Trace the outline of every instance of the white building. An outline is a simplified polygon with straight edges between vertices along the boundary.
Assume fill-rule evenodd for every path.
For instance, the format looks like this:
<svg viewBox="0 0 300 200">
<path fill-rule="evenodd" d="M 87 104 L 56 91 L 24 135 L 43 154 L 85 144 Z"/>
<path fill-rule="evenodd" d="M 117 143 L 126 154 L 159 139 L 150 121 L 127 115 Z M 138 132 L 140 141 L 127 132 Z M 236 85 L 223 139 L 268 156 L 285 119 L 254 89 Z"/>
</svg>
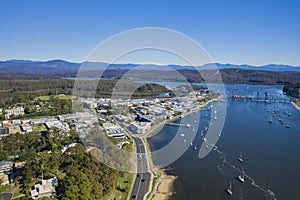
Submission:
<svg viewBox="0 0 300 200">
<path fill-rule="evenodd" d="M 23 124 L 22 123 L 21 128 L 24 133 L 29 133 L 33 132 L 33 131 L 32 127 L 28 124 Z"/>
<path fill-rule="evenodd" d="M 120 125 L 113 124 L 109 122 L 107 122 L 103 124 L 103 126 L 106 131 L 108 136 L 110 137 L 123 138 L 125 137 L 125 133 L 124 129 L 119 126 Z"/>
<path fill-rule="evenodd" d="M 69 125 L 66 123 L 61 123 L 61 122 L 57 120 L 52 120 L 54 121 L 47 121 L 45 124 L 46 128 L 50 129 L 54 127 L 58 128 L 62 130 L 69 131 Z"/>
<path fill-rule="evenodd" d="M 25 114 L 24 109 L 23 107 L 17 107 L 10 109 L 6 109 L 5 112 L 5 118 L 8 119 L 12 117 L 12 116 L 16 116 L 23 115 Z"/>
<path fill-rule="evenodd" d="M 151 123 L 147 122 L 138 122 L 140 123 L 134 122 L 136 123 L 131 123 L 130 127 L 135 133 L 140 134 L 144 134 L 150 129 L 151 125 Z"/>
<path fill-rule="evenodd" d="M 39 183 L 35 185 L 33 190 L 31 190 L 31 198 L 34 199 L 38 199 L 44 197 L 51 197 L 56 196 L 56 191 L 55 187 L 58 185 L 58 181 L 57 177 L 53 177 L 53 178 L 47 180 L 43 180 Z"/>
</svg>

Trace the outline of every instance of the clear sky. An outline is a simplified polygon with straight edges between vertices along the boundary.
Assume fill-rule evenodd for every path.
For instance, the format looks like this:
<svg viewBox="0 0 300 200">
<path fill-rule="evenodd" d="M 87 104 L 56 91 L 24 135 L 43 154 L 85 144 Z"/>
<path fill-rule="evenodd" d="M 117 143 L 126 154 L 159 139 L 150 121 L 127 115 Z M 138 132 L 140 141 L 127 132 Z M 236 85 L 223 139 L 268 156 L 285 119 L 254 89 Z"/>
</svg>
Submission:
<svg viewBox="0 0 300 200">
<path fill-rule="evenodd" d="M 173 29 L 183 33 L 193 38 L 203 46 L 211 56 L 215 62 L 226 63 L 261 65 L 269 63 L 279 63 L 295 65 L 300 65 L 300 1 L 274 0 L 209 0 L 205 1 L 145 0 L 109 0 L 105 1 L 91 0 L 82 1 L 70 0 L 0 0 L 0 60 L 17 59 L 45 60 L 54 59 L 62 59 L 70 61 L 83 61 L 90 51 L 103 40 L 119 32 L 138 27 L 163 27 Z"/>
</svg>

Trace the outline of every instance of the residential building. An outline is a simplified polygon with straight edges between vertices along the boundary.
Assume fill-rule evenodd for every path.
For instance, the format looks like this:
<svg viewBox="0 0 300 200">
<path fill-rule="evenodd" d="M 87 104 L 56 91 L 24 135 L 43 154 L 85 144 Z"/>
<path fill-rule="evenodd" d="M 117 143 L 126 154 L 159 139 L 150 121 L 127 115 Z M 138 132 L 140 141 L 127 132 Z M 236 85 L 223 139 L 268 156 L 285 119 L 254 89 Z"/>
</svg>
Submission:
<svg viewBox="0 0 300 200">
<path fill-rule="evenodd" d="M 56 191 L 55 187 L 58 185 L 58 181 L 57 177 L 53 177 L 53 178 L 47 180 L 43 180 L 39 183 L 35 185 L 33 190 L 31 190 L 31 198 L 34 199 L 38 199 L 44 197 L 52 197 L 56 196 Z"/>
<path fill-rule="evenodd" d="M 13 162 L 11 161 L 0 161 L 0 178 L 2 181 L 2 185 L 7 185 L 13 182 Z"/>
<path fill-rule="evenodd" d="M 5 118 L 8 119 L 12 117 L 12 116 L 16 116 L 23 115 L 25 114 L 24 109 L 23 107 L 14 107 L 16 108 L 6 109 L 5 112 Z"/>
</svg>

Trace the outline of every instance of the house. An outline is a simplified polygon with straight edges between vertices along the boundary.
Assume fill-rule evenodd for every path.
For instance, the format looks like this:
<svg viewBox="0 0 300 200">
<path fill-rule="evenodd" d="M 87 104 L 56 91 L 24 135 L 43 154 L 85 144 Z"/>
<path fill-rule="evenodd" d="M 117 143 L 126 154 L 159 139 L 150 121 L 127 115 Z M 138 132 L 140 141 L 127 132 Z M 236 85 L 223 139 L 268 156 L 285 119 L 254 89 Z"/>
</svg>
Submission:
<svg viewBox="0 0 300 200">
<path fill-rule="evenodd" d="M 2 185 L 7 185 L 13 182 L 13 162 L 11 161 L 0 161 L 0 178 L 2 181 Z"/>
<path fill-rule="evenodd" d="M 56 196 L 56 191 L 55 187 L 58 185 L 58 181 L 57 177 L 53 177 L 53 178 L 47 180 L 43 180 L 39 183 L 35 185 L 34 186 L 33 190 L 31 190 L 31 198 L 34 199 L 38 199 L 44 197 L 51 197 Z"/>
</svg>

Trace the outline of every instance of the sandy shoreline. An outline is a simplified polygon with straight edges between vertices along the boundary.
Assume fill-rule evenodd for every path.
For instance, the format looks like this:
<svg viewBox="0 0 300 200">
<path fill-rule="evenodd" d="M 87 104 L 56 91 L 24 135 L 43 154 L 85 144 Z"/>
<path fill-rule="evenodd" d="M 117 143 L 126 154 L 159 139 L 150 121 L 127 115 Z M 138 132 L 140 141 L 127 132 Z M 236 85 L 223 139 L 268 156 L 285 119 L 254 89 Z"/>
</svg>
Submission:
<svg viewBox="0 0 300 200">
<path fill-rule="evenodd" d="M 292 101 L 291 103 L 296 109 L 300 110 L 300 106 L 296 104 L 296 103 Z"/>
<path fill-rule="evenodd" d="M 173 187 L 174 181 L 175 181 L 177 177 L 171 175 L 167 175 L 164 170 L 156 170 L 156 172 L 158 172 L 160 176 L 160 178 L 155 190 L 155 191 L 151 199 L 154 200 L 165 200 L 169 199 L 169 198 L 173 193 Z"/>
<path fill-rule="evenodd" d="M 159 175 L 159 179 L 157 184 L 155 185 L 155 189 L 152 195 L 151 200 L 168 200 L 173 193 L 174 193 L 173 188 L 174 181 L 175 181 L 177 177 L 176 176 L 168 175 L 167 174 L 164 169 L 154 169 L 155 173 Z M 219 101 L 223 99 L 220 97 L 218 97 L 207 102 L 203 105 L 196 111 L 192 111 L 190 112 L 184 113 L 184 117 L 188 116 L 189 115 L 200 111 L 207 105 L 212 102 Z M 150 137 L 156 134 L 165 124 L 166 123 L 160 123 L 155 126 L 152 130 L 151 129 L 147 135 L 149 137 Z M 181 118 L 178 116 L 168 120 L 166 121 L 169 122 L 173 122 Z M 146 143 L 146 147 L 149 151 L 150 148 L 148 143 Z M 153 166 L 152 162 L 150 157 L 151 166 L 153 167 Z"/>
</svg>

